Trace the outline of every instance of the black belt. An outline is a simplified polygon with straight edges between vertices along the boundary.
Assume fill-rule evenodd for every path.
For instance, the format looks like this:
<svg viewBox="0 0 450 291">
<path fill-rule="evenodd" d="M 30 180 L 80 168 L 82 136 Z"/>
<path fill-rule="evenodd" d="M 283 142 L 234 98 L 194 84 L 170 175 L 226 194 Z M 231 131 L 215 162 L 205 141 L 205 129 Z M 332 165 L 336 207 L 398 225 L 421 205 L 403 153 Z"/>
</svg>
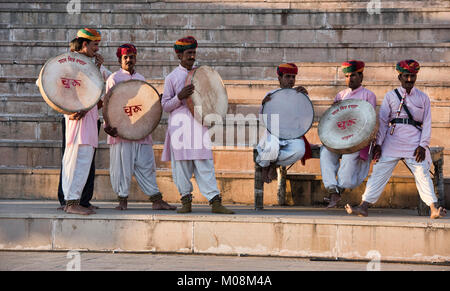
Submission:
<svg viewBox="0 0 450 291">
<path fill-rule="evenodd" d="M 391 124 L 396 123 L 404 124 L 408 124 L 412 125 L 416 127 L 421 127 L 422 125 L 422 123 L 408 118 L 396 118 L 390 121 Z"/>
</svg>

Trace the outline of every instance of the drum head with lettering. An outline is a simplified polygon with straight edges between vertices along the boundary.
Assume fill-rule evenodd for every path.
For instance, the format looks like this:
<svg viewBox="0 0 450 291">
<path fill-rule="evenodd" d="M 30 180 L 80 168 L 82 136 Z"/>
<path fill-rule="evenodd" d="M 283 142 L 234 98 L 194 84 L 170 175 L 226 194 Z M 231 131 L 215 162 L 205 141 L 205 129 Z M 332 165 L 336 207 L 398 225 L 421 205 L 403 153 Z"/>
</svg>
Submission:
<svg viewBox="0 0 450 291">
<path fill-rule="evenodd" d="M 343 154 L 354 153 L 368 146 L 375 137 L 378 129 L 378 121 L 375 109 L 369 102 L 357 99 L 346 99 L 335 104 L 325 111 L 320 120 L 318 127 L 318 134 L 320 139 L 324 146 L 334 152 Z"/>
<path fill-rule="evenodd" d="M 139 140 L 148 136 L 158 125 L 162 114 L 162 108 L 158 91 L 151 85 L 145 81 L 137 80 L 129 80 L 115 85 L 107 95 L 104 101 L 103 116 L 107 124 L 118 129 L 118 135 L 122 138 L 129 140 Z"/>
<path fill-rule="evenodd" d="M 41 70 L 38 81 L 39 90 L 43 98 L 49 106 L 60 113 L 69 114 L 83 110 L 88 110 L 97 104 L 101 97 L 104 89 L 104 81 L 99 70 L 91 59 L 82 54 L 70 52 L 58 56 L 48 60 Z"/>
<path fill-rule="evenodd" d="M 196 119 L 198 121 L 205 125 L 210 125 L 214 122 L 222 122 L 226 115 L 228 108 L 228 95 L 224 84 L 218 72 L 208 66 L 201 66 L 196 68 L 190 72 L 186 81 L 186 85 L 191 84 L 195 86 L 194 92 L 187 100 L 188 107 Z"/>
<path fill-rule="evenodd" d="M 295 89 L 285 88 L 276 91 L 270 95 L 272 97 L 263 106 L 262 114 L 262 119 L 267 129 L 271 134 L 283 139 L 289 139 L 298 138 L 306 134 L 312 125 L 314 117 L 314 109 L 309 97 L 302 93 L 298 92 Z"/>
</svg>

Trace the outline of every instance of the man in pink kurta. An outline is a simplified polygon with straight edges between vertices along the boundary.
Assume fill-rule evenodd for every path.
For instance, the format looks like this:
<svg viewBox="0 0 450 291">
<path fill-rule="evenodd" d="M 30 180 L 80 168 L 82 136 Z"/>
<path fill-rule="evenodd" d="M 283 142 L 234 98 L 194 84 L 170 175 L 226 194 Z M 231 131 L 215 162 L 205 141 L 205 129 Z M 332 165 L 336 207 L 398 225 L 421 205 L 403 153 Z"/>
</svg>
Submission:
<svg viewBox="0 0 450 291">
<path fill-rule="evenodd" d="M 340 200 L 342 192 L 347 188 L 351 189 L 360 185 L 367 176 L 370 168 L 369 146 L 359 152 L 348 154 L 339 154 L 332 152 L 322 145 L 320 156 L 320 163 L 323 183 L 329 195 L 329 203 L 328 208 L 335 207 Z M 365 67 L 364 61 L 351 60 L 342 64 L 342 70 L 345 75 L 348 88 L 339 92 L 334 99 L 334 103 L 349 99 L 356 99 L 363 100 L 369 103 L 376 109 L 376 95 L 371 91 L 362 86 L 364 66 Z"/>
<path fill-rule="evenodd" d="M 235 213 L 221 205 L 221 198 L 215 177 L 211 142 L 207 128 L 195 120 L 186 103 L 187 99 L 193 92 L 195 87 L 191 84 L 185 84 L 187 76 L 193 68 L 196 54 L 197 42 L 194 37 L 189 36 L 176 41 L 174 47 L 175 51 L 180 61 L 180 65 L 165 78 L 164 91 L 161 102 L 164 111 L 169 113 L 168 125 L 162 158 L 163 162 L 171 160 L 173 179 L 181 196 L 182 207 L 177 213 L 187 213 L 192 211 L 192 195 L 193 187 L 190 179 L 194 173 L 200 191 L 208 200 L 212 206 L 212 212 L 217 213 L 230 214 Z"/>
<path fill-rule="evenodd" d="M 152 208 L 155 210 L 175 210 L 176 207 L 169 205 L 162 199 L 162 195 L 156 181 L 156 167 L 152 145 L 152 138 L 150 134 L 140 140 L 134 141 L 121 138 L 117 136 L 117 129 L 110 126 L 105 122 L 105 132 L 108 134 L 107 141 L 110 146 L 110 178 L 113 190 L 118 195 L 119 205 L 115 208 L 118 210 L 124 210 L 128 209 L 127 199 L 129 194 L 132 176 L 134 175 L 138 184 L 144 193 L 149 196 L 149 200 L 153 203 Z M 114 73 L 107 79 L 106 86 L 106 93 L 105 98 L 109 98 L 110 94 L 108 94 L 116 84 L 131 80 L 138 80 L 145 81 L 145 77 L 135 71 L 135 67 L 137 59 L 137 48 L 132 44 L 127 43 L 120 46 L 117 50 L 116 55 L 121 66 L 120 70 Z"/>
<path fill-rule="evenodd" d="M 61 183 L 65 201 L 66 201 L 65 211 L 69 213 L 86 215 L 96 213 L 91 209 L 95 207 L 80 204 L 80 200 L 82 192 L 88 178 L 95 151 L 98 146 L 98 129 L 97 125 L 99 117 L 98 112 L 98 108 L 102 106 L 100 101 L 99 104 L 88 111 L 82 111 L 69 115 L 65 115 L 65 148 L 62 162 Z M 103 57 L 97 53 L 99 44 L 101 37 L 100 32 L 93 29 L 85 28 L 78 31 L 76 39 L 72 42 L 74 50 L 91 58 L 96 64 L 102 75 L 105 81 L 111 73 L 102 65 Z"/>
<path fill-rule="evenodd" d="M 416 184 L 420 197 L 431 209 L 431 218 L 435 219 L 446 215 L 446 210 L 438 206 L 433 184 L 430 175 L 431 158 L 429 151 L 429 146 L 431 135 L 431 112 L 430 99 L 425 93 L 414 87 L 415 82 L 420 68 L 419 63 L 413 60 L 405 60 L 398 63 L 396 67 L 401 86 L 387 93 L 382 103 L 379 113 L 379 120 L 380 124 L 374 149 L 374 158 L 380 160 L 374 165 L 372 175 L 368 180 L 361 204 L 355 208 L 347 204 L 346 209 L 349 214 L 368 216 L 368 205 L 376 203 L 383 191 L 398 161 L 402 158 L 414 176 Z M 409 110 L 410 116 L 406 111 Z"/>
</svg>

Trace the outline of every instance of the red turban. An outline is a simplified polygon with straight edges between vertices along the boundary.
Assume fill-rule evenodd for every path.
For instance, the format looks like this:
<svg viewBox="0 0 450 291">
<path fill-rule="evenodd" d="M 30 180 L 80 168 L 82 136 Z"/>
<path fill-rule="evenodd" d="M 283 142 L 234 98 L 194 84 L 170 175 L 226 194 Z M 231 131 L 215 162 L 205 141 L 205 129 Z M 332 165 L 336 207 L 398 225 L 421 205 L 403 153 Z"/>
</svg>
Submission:
<svg viewBox="0 0 450 291">
<path fill-rule="evenodd" d="M 122 45 L 117 49 L 116 55 L 120 60 L 122 56 L 123 55 L 129 54 L 132 53 L 137 54 L 137 50 L 135 46 L 132 44 L 127 43 Z"/>
<path fill-rule="evenodd" d="M 298 72 L 298 67 L 293 63 L 284 63 L 286 64 L 282 64 L 277 67 L 277 73 L 280 77 L 281 76 L 284 74 L 295 74 L 295 76 Z"/>
</svg>

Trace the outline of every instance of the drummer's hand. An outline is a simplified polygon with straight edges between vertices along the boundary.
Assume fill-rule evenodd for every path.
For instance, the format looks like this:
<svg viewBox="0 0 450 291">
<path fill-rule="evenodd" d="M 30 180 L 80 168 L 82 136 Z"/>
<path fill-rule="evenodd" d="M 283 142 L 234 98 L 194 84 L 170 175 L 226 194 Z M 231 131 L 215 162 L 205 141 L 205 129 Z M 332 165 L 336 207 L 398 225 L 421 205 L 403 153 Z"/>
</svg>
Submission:
<svg viewBox="0 0 450 291">
<path fill-rule="evenodd" d="M 382 150 L 380 145 L 375 145 L 373 149 L 373 160 L 379 161 L 377 160 L 379 160 L 381 156 Z"/>
<path fill-rule="evenodd" d="M 425 158 L 425 154 L 426 152 L 424 148 L 420 146 L 418 146 L 415 150 L 414 154 L 416 162 L 422 162 Z"/>
<path fill-rule="evenodd" d="M 271 100 L 271 94 L 270 94 L 266 96 L 265 97 L 262 101 L 262 105 L 263 105 L 267 102 Z"/>
<path fill-rule="evenodd" d="M 69 116 L 69 119 L 72 120 L 80 120 L 86 115 L 87 111 L 81 111 L 74 113 Z"/>
<path fill-rule="evenodd" d="M 297 92 L 304 93 L 302 94 L 309 95 L 307 89 L 302 86 L 299 86 L 295 88 Z"/>
<path fill-rule="evenodd" d="M 102 55 L 98 54 L 95 54 L 95 63 L 98 68 L 100 68 L 100 67 L 104 62 L 104 57 L 103 59 Z"/>
<path fill-rule="evenodd" d="M 190 84 L 191 85 L 188 85 L 183 88 L 178 95 L 179 100 L 182 100 L 187 98 L 191 95 L 193 94 L 195 88 L 194 85 Z"/>
<path fill-rule="evenodd" d="M 118 133 L 117 135 L 117 128 L 114 127 L 114 128 L 109 125 L 108 125 L 104 127 L 104 131 L 109 135 L 113 137 L 117 137 Z"/>
</svg>

